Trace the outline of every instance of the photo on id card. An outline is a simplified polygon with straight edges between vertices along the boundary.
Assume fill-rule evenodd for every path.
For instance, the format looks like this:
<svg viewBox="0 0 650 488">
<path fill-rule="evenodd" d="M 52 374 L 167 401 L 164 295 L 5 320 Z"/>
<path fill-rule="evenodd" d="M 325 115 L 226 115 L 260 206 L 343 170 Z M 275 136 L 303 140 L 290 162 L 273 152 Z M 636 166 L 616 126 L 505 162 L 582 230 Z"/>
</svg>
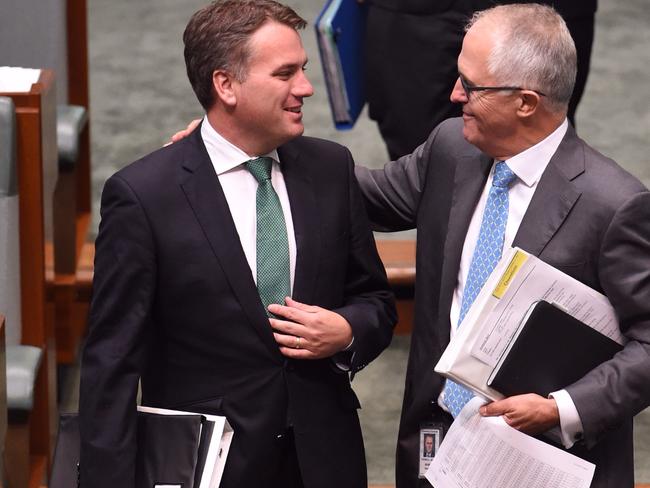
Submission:
<svg viewBox="0 0 650 488">
<path fill-rule="evenodd" d="M 442 424 L 428 424 L 426 425 L 422 425 L 420 431 L 419 454 L 419 478 L 423 478 L 438 450 L 442 441 L 443 433 L 443 428 Z"/>
</svg>

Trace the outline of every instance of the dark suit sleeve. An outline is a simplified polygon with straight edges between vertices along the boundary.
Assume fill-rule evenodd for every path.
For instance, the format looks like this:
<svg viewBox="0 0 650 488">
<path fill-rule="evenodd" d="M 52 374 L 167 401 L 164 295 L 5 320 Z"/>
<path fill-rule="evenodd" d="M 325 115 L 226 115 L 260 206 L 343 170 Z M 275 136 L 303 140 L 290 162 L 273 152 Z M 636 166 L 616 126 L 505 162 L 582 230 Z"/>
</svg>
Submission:
<svg viewBox="0 0 650 488">
<path fill-rule="evenodd" d="M 606 231 L 602 243 L 598 268 L 600 280 L 604 291 L 617 313 L 622 331 L 629 341 L 623 350 L 611 360 L 604 363 L 577 382 L 566 388 L 575 404 L 583 424 L 584 440 L 589 448 L 593 446 L 603 434 L 628 420 L 650 404 L 650 194 L 646 191 L 633 195 L 617 210 Z"/>
<path fill-rule="evenodd" d="M 349 221 L 350 239 L 343 307 L 333 310 L 345 318 L 351 325 L 354 338 L 353 350 L 354 354 L 351 367 L 353 373 L 363 368 L 390 344 L 393 329 L 396 322 L 396 313 L 393 293 L 390 291 L 384 269 L 378 254 L 354 173 L 354 164 L 351 156 L 346 149 L 349 171 Z"/>
<path fill-rule="evenodd" d="M 355 171 L 365 203 L 367 211 L 373 230 L 391 232 L 415 228 L 417 213 L 429 163 L 432 158 L 434 143 L 440 131 L 440 125 L 431 134 L 427 140 L 410 154 L 388 163 L 381 169 L 372 170 L 362 166 L 357 166 Z"/>
<path fill-rule="evenodd" d="M 135 480 L 136 426 L 136 395 L 145 352 L 145 336 L 151 324 L 150 312 L 155 280 L 155 266 L 154 245 L 145 214 L 134 192 L 122 178 L 114 176 L 106 182 L 102 197 L 102 218 L 96 245 L 95 267 L 88 337 L 82 359 L 80 392 L 81 472 L 81 486 L 133 488 Z"/>
</svg>

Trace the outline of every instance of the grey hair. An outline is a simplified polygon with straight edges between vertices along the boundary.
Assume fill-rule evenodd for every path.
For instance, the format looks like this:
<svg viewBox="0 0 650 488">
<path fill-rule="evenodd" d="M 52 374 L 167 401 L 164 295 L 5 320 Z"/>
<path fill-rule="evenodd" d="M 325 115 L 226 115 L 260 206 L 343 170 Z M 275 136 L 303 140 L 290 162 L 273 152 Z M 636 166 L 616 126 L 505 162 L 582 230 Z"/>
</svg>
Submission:
<svg viewBox="0 0 650 488">
<path fill-rule="evenodd" d="M 552 7 L 538 4 L 512 4 L 497 6 L 474 14 L 466 27 L 466 32 L 480 20 L 491 20 L 495 27 L 495 44 L 488 58 L 488 70 L 500 85 L 519 86 L 544 93 L 543 102 L 549 110 L 556 112 L 566 111 L 572 94 L 576 76 L 577 60 L 575 45 L 564 20 Z"/>
</svg>

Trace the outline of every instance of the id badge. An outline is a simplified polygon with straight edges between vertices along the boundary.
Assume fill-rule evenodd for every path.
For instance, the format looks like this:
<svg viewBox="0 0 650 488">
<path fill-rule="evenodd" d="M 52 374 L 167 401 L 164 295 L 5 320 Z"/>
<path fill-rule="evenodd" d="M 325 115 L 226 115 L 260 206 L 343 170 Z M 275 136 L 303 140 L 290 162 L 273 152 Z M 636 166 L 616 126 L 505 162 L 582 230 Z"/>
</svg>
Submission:
<svg viewBox="0 0 650 488">
<path fill-rule="evenodd" d="M 439 449 L 441 443 L 444 437 L 444 425 L 441 423 L 425 423 L 420 425 L 419 446 L 419 471 L 418 476 L 421 480 L 425 478 L 425 474 Z"/>
</svg>

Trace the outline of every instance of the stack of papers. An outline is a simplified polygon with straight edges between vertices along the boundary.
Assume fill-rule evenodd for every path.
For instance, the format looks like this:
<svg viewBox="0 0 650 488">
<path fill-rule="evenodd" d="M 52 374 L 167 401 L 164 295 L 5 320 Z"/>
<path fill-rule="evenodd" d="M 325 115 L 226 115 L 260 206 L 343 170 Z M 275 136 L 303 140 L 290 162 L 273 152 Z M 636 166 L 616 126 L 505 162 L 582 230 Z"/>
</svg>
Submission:
<svg viewBox="0 0 650 488">
<path fill-rule="evenodd" d="M 0 93 L 25 93 L 30 91 L 34 83 L 38 82 L 40 76 L 41 70 L 37 69 L 3 66 L 2 66 L 0 68 Z"/>
<path fill-rule="evenodd" d="M 435 488 L 544 488 L 551 487 L 574 488 L 589 488 L 595 471 L 595 465 L 516 430 L 506 424 L 502 417 L 483 417 L 477 412 L 483 402 L 475 397 L 463 409 L 457 419 L 453 422 L 425 476 Z"/>
<path fill-rule="evenodd" d="M 491 400 L 498 400 L 505 396 L 488 385 L 489 378 L 521 325 L 522 321 L 533 304 L 541 300 L 550 303 L 619 344 L 624 345 L 626 340 L 620 331 L 614 309 L 606 297 L 534 256 L 518 248 L 513 248 L 505 253 L 488 279 L 435 367 L 435 371 L 469 388 L 479 395 Z"/>
</svg>

